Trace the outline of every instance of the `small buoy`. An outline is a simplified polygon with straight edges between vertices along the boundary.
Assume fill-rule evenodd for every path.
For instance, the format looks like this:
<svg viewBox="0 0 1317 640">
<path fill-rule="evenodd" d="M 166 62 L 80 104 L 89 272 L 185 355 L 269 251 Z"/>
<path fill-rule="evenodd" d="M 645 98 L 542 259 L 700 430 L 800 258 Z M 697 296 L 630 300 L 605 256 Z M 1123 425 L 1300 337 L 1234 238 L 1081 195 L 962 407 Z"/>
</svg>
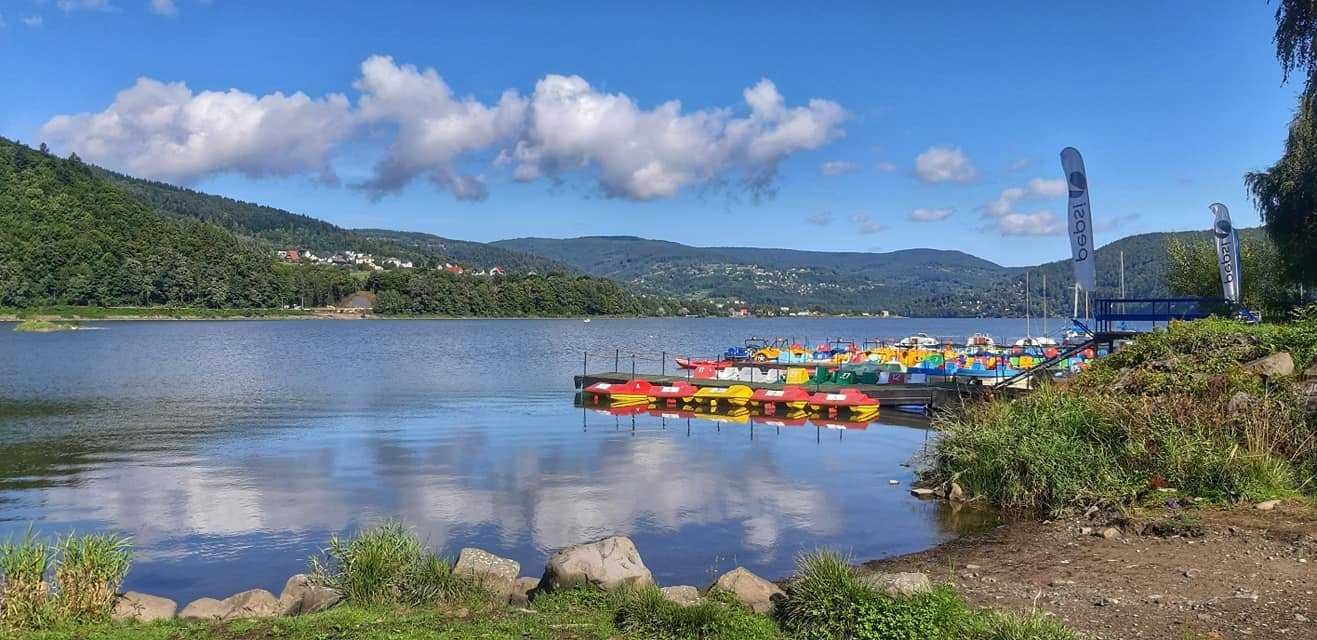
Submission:
<svg viewBox="0 0 1317 640">
<path fill-rule="evenodd" d="M 900 481 L 895 479 L 891 479 L 890 481 L 889 479 L 889 485 L 899 485 Z"/>
<path fill-rule="evenodd" d="M 582 321 L 585 323 L 590 323 L 591 321 L 591 319 L 590 318 L 586 318 Z"/>
</svg>

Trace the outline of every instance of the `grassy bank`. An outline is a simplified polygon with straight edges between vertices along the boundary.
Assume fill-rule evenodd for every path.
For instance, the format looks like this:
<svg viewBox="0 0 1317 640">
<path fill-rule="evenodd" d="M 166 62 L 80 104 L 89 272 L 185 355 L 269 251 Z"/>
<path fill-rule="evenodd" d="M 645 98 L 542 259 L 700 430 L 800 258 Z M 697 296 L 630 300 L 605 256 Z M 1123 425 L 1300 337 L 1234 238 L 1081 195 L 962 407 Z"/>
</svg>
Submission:
<svg viewBox="0 0 1317 640">
<path fill-rule="evenodd" d="M 306 310 L 274 308 L 233 308 L 217 309 L 194 307 L 107 307 L 54 306 L 50 307 L 14 308 L 0 307 L 0 320 L 20 321 L 31 320 L 127 320 L 150 319 L 233 319 L 258 318 L 309 317 L 312 313 Z"/>
<path fill-rule="evenodd" d="M 604 591 L 583 588 L 539 594 L 530 607 L 509 606 L 471 578 L 454 572 L 452 566 L 399 524 L 389 523 L 345 540 L 332 540 L 323 555 L 311 561 L 312 583 L 331 587 L 344 596 L 342 606 L 302 616 L 219 621 L 175 619 L 144 624 L 109 621 L 110 604 L 127 568 L 126 546 L 118 539 L 88 535 L 50 546 L 31 538 L 0 548 L 4 603 L 0 613 L 0 630 L 16 640 L 257 639 L 494 638 L 655 639 L 800 640 L 1006 640 L 1010 639 L 1071 640 L 1077 637 L 1059 624 L 1041 616 L 1007 614 L 971 608 L 948 587 L 937 587 L 911 595 L 892 595 L 870 583 L 834 553 L 816 553 L 801 558 L 797 575 L 785 583 L 785 593 L 772 616 L 755 614 L 728 592 L 710 590 L 697 604 L 683 605 L 670 601 L 655 587 Z M 56 587 L 50 590 L 40 578 L 53 574 Z"/>
<path fill-rule="evenodd" d="M 1016 401 L 1000 400 L 973 406 L 935 421 L 942 433 L 934 449 L 929 480 L 940 483 L 957 482 L 969 496 L 1006 508 L 1062 514 L 1096 506 L 1129 505 L 1172 488 L 1182 495 L 1221 500 L 1258 500 L 1283 495 L 1317 492 L 1317 429 L 1303 407 L 1306 382 L 1299 375 L 1265 378 L 1247 370 L 1244 364 L 1272 353 L 1290 353 L 1298 374 L 1317 357 L 1317 321 L 1254 325 L 1214 319 L 1172 325 L 1168 330 L 1148 334 L 1069 381 L 1045 388 Z"/>
</svg>

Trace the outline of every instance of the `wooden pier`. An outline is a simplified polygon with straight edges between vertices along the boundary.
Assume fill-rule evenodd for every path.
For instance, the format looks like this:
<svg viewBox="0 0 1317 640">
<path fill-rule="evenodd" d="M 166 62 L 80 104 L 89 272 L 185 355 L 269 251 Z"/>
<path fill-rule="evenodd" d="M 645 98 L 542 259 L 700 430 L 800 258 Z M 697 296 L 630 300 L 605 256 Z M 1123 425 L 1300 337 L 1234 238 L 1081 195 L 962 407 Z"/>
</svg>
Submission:
<svg viewBox="0 0 1317 640">
<path fill-rule="evenodd" d="M 921 406 L 930 411 L 958 404 L 969 398 L 992 392 L 991 386 L 958 384 L 954 382 L 937 382 L 902 384 L 856 384 L 814 383 L 791 385 L 802 387 L 811 392 L 833 392 L 843 388 L 854 388 L 879 401 L 881 406 Z M 599 382 L 619 384 L 638 379 L 645 380 L 655 385 L 667 385 L 679 380 L 697 387 L 726 387 L 734 385 L 742 385 L 755 389 L 781 389 L 788 386 L 782 383 L 744 382 L 733 380 L 699 379 L 682 376 L 659 375 L 623 372 L 602 372 L 574 376 L 575 386 L 578 390 Z"/>
</svg>

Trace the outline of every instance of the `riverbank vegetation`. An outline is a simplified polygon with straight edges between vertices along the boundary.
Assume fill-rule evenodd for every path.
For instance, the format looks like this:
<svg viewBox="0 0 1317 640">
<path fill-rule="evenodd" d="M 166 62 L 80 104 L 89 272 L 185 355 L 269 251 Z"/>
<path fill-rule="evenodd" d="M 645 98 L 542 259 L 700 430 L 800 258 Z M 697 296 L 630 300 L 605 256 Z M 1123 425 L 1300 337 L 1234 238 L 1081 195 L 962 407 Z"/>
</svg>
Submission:
<svg viewBox="0 0 1317 640">
<path fill-rule="evenodd" d="M 891 592 L 865 578 L 836 554 L 823 552 L 804 556 L 772 615 L 755 614 L 732 593 L 713 588 L 694 602 L 679 605 L 653 586 L 604 590 L 582 587 L 538 593 L 529 606 L 509 605 L 469 575 L 457 573 L 411 531 L 394 521 L 331 543 L 322 557 L 312 561 L 311 584 L 333 587 L 343 597 L 340 606 L 300 616 L 207 620 L 174 618 L 147 623 L 109 621 L 115 593 L 127 569 L 129 557 L 125 540 L 101 536 L 72 537 L 53 546 L 30 537 L 0 549 L 0 569 L 5 591 L 0 626 L 17 640 L 97 640 L 190 638 L 235 640 L 254 639 L 481 638 L 671 639 L 784 640 L 938 640 L 1072 640 L 1077 637 L 1058 623 L 1036 615 L 1009 614 L 971 608 L 948 587 L 931 587 L 908 593 Z M 53 590 L 44 587 L 53 572 Z"/>
<path fill-rule="evenodd" d="M 1317 492 L 1317 423 L 1309 412 L 1317 400 L 1317 381 L 1304 371 L 1317 357 L 1317 318 L 1299 317 L 1292 323 L 1252 325 L 1220 319 L 1173 323 L 1169 328 L 1140 336 L 1119 352 L 1101 360 L 1072 380 L 1046 387 L 1022 398 L 973 405 L 934 421 L 941 434 L 933 450 L 929 482 L 959 485 L 968 496 L 1005 508 L 1061 515 L 1094 506 L 1118 507 L 1173 489 L 1183 495 L 1226 501 L 1260 500 L 1279 495 Z"/>
</svg>

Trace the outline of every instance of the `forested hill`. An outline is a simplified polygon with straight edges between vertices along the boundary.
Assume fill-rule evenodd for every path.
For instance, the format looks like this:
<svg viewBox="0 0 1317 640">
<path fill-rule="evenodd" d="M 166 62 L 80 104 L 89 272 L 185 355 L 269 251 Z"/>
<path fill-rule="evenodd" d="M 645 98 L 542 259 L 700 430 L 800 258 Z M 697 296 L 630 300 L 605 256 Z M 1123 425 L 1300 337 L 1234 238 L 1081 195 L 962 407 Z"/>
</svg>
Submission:
<svg viewBox="0 0 1317 640">
<path fill-rule="evenodd" d="M 94 305 L 132 305 L 171 304 L 219 307 L 266 307 L 282 303 L 284 293 L 273 267 L 273 255 L 217 226 L 194 220 L 169 219 L 157 215 L 130 195 L 99 177 L 91 168 L 74 159 L 62 160 L 0 137 L 0 306 L 24 307 L 57 304 Z"/>
<path fill-rule="evenodd" d="M 385 257 L 394 257 L 427 266 L 453 262 L 469 268 L 484 269 L 500 266 L 509 271 L 526 272 L 572 271 L 569 267 L 546 259 L 480 243 L 452 240 L 429 234 L 367 229 L 361 230 L 347 229 L 310 216 L 154 181 L 140 179 L 92 166 L 92 171 L 113 182 L 158 213 L 175 218 L 196 219 L 222 227 L 242 237 L 252 239 L 271 249 L 307 249 L 322 255 L 349 250 Z"/>
<path fill-rule="evenodd" d="M 566 239 L 522 238 L 500 241 L 491 244 L 566 262 L 589 274 L 624 281 L 640 291 L 682 296 L 740 299 L 752 305 L 867 311 L 887 310 L 909 316 L 1005 316 L 1025 314 L 1025 272 L 1029 273 L 1031 313 L 1042 312 L 1043 275 L 1047 278 L 1048 310 L 1067 313 L 1071 304 L 1072 270 L 1068 259 L 1027 268 L 1002 266 L 958 251 L 916 249 L 879 253 L 825 252 L 735 247 L 699 247 L 627 236 L 596 236 Z M 1118 240 L 1098 250 L 1099 296 L 1117 296 L 1119 291 L 1121 251 L 1125 254 L 1126 293 L 1131 297 L 1169 295 L 1166 283 L 1166 240 L 1171 237 L 1208 239 L 1208 231 L 1142 234 Z M 1245 238 L 1260 231 L 1244 229 Z"/>
</svg>

